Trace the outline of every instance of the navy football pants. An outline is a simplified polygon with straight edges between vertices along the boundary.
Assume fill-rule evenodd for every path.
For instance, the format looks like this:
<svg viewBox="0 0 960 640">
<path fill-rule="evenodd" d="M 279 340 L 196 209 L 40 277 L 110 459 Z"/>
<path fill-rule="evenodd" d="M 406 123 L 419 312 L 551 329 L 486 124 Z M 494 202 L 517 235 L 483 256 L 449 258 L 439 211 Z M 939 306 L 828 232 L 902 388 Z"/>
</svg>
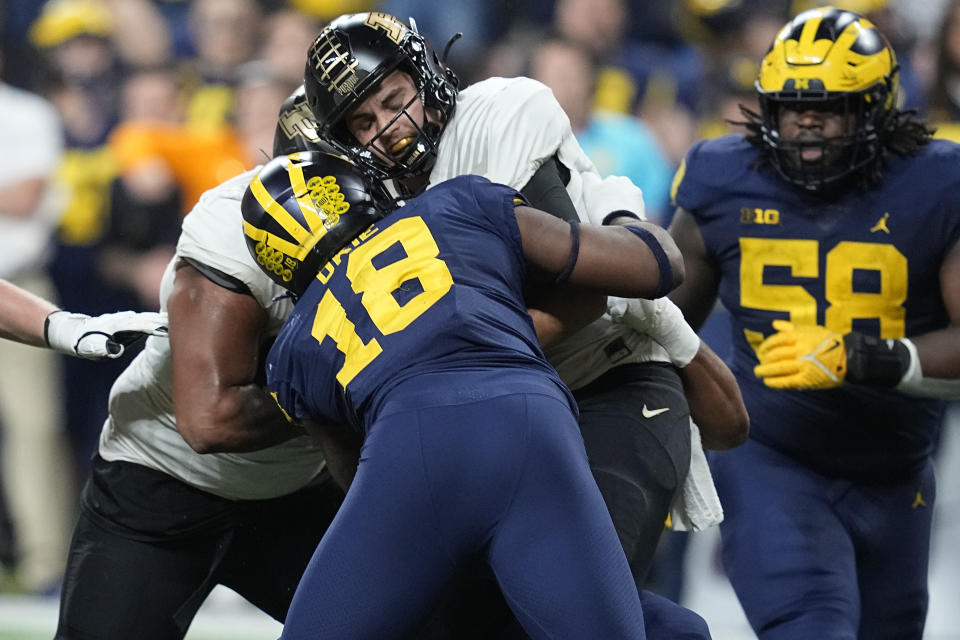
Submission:
<svg viewBox="0 0 960 640">
<path fill-rule="evenodd" d="M 931 463 L 911 480 L 869 485 L 823 476 L 750 439 L 743 446 L 711 455 L 711 467 L 726 515 L 721 527 L 724 565 L 754 632 L 763 640 L 920 640 L 928 603 L 927 580 L 931 519 L 936 487 Z"/>
<path fill-rule="evenodd" d="M 380 417 L 369 429 L 356 476 L 345 501 L 310 562 L 288 612 L 282 640 L 403 637 L 413 631 L 441 597 L 461 567 L 480 556 L 488 561 L 505 597 L 526 632 L 534 638 L 645 638 L 638 592 L 605 505 L 591 474 L 578 426 L 567 404 L 558 398 L 535 394 L 516 394 L 457 405 L 422 408 Z"/>
</svg>

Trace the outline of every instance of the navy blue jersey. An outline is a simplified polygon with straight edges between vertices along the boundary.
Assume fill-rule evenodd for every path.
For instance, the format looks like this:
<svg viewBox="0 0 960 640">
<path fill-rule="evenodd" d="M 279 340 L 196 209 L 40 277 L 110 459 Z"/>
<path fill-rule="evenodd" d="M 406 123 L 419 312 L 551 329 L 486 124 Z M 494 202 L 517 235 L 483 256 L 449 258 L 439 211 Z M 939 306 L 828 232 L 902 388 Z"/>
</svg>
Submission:
<svg viewBox="0 0 960 640">
<path fill-rule="evenodd" d="M 890 339 L 923 334 L 949 325 L 939 286 L 939 270 L 944 257 L 960 235 L 960 145 L 935 140 L 913 157 L 891 157 L 881 182 L 869 191 L 854 190 L 828 202 L 791 186 L 770 170 L 756 167 L 760 153 L 741 136 L 733 135 L 696 144 L 689 152 L 675 186 L 674 202 L 695 216 L 709 255 L 721 272 L 719 298 L 733 316 L 733 363 L 751 418 L 751 437 L 822 470 L 852 476 L 915 472 L 931 452 L 943 411 L 943 403 L 855 384 L 824 391 L 784 391 L 768 389 L 751 371 L 757 363 L 754 347 L 771 332 L 773 319 L 789 319 L 798 324 L 818 323 L 842 334 L 853 330 Z"/>
<path fill-rule="evenodd" d="M 392 403 L 451 404 L 528 390 L 562 396 L 574 407 L 570 395 L 542 354 L 523 297 L 527 269 L 513 207 L 523 199 L 516 190 L 471 175 L 444 182 L 382 219 L 344 249 L 325 266 L 297 304 L 271 350 L 267 362 L 268 383 L 281 407 L 296 419 L 331 420 L 363 429 Z"/>
</svg>

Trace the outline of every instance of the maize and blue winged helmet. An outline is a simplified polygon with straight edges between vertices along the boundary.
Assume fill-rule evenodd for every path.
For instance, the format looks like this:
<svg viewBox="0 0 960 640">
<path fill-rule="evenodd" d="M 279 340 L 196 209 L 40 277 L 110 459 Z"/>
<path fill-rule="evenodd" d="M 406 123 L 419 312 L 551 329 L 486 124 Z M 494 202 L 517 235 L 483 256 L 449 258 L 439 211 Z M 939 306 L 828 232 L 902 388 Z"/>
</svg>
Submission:
<svg viewBox="0 0 960 640">
<path fill-rule="evenodd" d="M 896 109 L 899 97 L 898 66 L 894 52 L 889 43 L 870 21 L 853 12 L 830 7 L 822 7 L 802 12 L 782 28 L 762 62 L 756 86 L 762 116 L 761 135 L 773 165 L 786 180 L 810 190 L 816 190 L 845 180 L 876 159 L 881 152 L 883 127 Z M 782 136 L 779 122 L 781 110 L 786 108 L 796 111 L 811 109 L 855 117 L 855 124 L 849 133 L 840 137 L 816 140 L 788 140 Z M 813 161 L 805 160 L 803 150 L 816 147 L 821 151 Z"/>
<path fill-rule="evenodd" d="M 383 189 L 382 184 L 342 156 L 320 152 L 300 152 L 275 158 L 266 164 L 248 186 L 241 203 L 244 233 L 248 249 L 256 262 L 272 280 L 298 297 L 302 295 L 319 271 L 333 256 L 394 207 L 394 201 Z"/>
</svg>

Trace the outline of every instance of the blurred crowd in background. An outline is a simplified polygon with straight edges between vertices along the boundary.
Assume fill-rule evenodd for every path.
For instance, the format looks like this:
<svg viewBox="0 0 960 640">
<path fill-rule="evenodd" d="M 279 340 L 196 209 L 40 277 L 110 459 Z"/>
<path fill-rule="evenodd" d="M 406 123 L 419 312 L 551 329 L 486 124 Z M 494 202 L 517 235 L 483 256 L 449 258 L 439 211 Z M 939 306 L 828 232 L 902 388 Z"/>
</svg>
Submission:
<svg viewBox="0 0 960 640">
<path fill-rule="evenodd" d="M 182 219 L 206 189 L 269 158 L 279 105 L 301 83 L 307 47 L 325 23 L 339 14 L 378 9 L 415 22 L 466 84 L 491 76 L 528 75 L 550 85 L 567 114 L 582 146 L 602 173 L 629 176 L 644 192 L 650 218 L 667 224 L 670 183 L 677 165 L 693 141 L 734 131 L 740 104 L 753 108 L 756 67 L 780 26 L 795 12 L 823 3 L 796 0 L 383 0 L 38 0 L 5 0 L 0 31 L 0 275 L 74 311 L 95 314 L 119 309 L 156 310 L 160 277 L 172 254 Z M 0 504 L 0 591 L 57 592 L 77 499 L 106 414 L 109 386 L 133 355 L 115 361 L 92 363 L 22 346 L 0 345 L 0 443 L 3 492 Z M 837 0 L 831 3 L 869 16 L 891 40 L 900 60 L 904 103 L 929 117 L 941 136 L 960 140 L 960 0 Z M 445 47 L 457 31 L 463 36 Z"/>
</svg>

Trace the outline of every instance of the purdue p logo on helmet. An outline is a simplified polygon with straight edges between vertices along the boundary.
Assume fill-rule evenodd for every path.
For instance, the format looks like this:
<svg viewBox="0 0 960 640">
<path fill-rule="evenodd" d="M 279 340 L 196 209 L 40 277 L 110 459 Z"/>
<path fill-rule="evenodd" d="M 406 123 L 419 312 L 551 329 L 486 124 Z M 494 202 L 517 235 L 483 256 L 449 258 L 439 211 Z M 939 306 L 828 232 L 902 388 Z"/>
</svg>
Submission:
<svg viewBox="0 0 960 640">
<path fill-rule="evenodd" d="M 265 165 L 247 188 L 241 203 L 246 244 L 255 261 L 272 280 L 298 297 L 302 294 L 319 271 L 335 254 L 383 215 L 388 198 L 375 181 L 366 177 L 359 168 L 343 157 L 323 152 L 303 152 L 275 158 Z"/>
<path fill-rule="evenodd" d="M 876 159 L 881 149 L 880 135 L 899 99 L 898 66 L 892 47 L 871 22 L 855 13 L 830 7 L 807 10 L 798 15 L 780 31 L 762 62 L 756 86 L 761 109 L 763 142 L 770 152 L 772 163 L 785 179 L 809 189 L 817 189 L 848 177 Z M 856 116 L 856 126 L 848 135 L 825 142 L 841 152 L 823 155 L 834 160 L 830 165 L 806 166 L 797 160 L 798 144 L 782 138 L 779 126 L 779 111 L 786 104 L 795 109 L 806 108 Z"/>
</svg>

